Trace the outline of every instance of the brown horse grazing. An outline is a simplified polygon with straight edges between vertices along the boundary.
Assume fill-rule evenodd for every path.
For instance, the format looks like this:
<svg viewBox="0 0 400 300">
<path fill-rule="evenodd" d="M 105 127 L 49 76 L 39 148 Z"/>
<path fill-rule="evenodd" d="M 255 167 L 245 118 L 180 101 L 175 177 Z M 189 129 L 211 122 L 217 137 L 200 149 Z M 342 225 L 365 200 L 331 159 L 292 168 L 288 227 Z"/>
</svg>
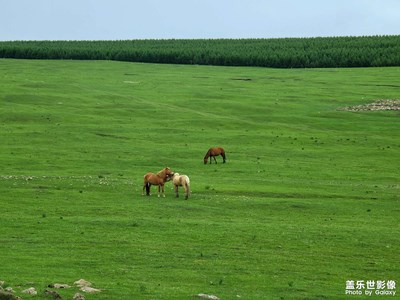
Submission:
<svg viewBox="0 0 400 300">
<path fill-rule="evenodd" d="M 223 159 L 223 163 L 225 163 L 226 157 L 224 149 L 221 147 L 213 147 L 215 148 L 210 148 L 206 154 L 204 158 L 204 164 L 207 164 L 208 159 L 210 156 L 210 165 L 212 162 L 212 158 L 214 158 L 215 163 L 217 163 L 216 156 L 221 155 Z"/>
<path fill-rule="evenodd" d="M 185 191 L 185 200 L 187 200 L 190 194 L 190 181 L 188 176 L 186 175 L 181 175 L 178 173 L 174 173 L 174 174 L 172 177 L 173 182 L 175 190 L 176 196 L 177 197 L 179 197 L 178 188 L 179 186 L 183 186 Z"/>
<path fill-rule="evenodd" d="M 160 197 L 160 189 L 162 189 L 163 197 L 165 197 L 164 189 L 164 185 L 166 181 L 169 181 L 174 173 L 172 170 L 167 167 L 162 170 L 157 173 L 158 174 L 151 173 L 151 172 L 144 175 L 144 184 L 143 188 L 142 195 L 144 195 L 144 191 L 146 188 L 146 195 L 150 196 L 150 189 L 151 185 L 157 185 L 158 187 L 158 197 Z"/>
</svg>

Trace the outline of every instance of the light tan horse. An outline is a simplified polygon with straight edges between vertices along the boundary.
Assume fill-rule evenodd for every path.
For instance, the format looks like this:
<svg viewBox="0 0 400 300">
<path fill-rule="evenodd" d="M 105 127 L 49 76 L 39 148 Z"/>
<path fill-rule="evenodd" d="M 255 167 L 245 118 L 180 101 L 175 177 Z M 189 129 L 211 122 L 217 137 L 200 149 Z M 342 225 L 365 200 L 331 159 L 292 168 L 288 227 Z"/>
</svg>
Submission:
<svg viewBox="0 0 400 300">
<path fill-rule="evenodd" d="M 226 159 L 225 150 L 221 147 L 214 147 L 209 149 L 204 158 L 204 164 L 207 164 L 208 159 L 210 156 L 210 165 L 212 162 L 212 157 L 214 160 L 216 164 L 217 162 L 217 161 L 215 157 L 221 155 L 223 159 L 223 163 L 225 163 Z"/>
<path fill-rule="evenodd" d="M 143 188 L 142 195 L 144 195 L 144 191 L 146 188 L 146 195 L 150 196 L 150 189 L 151 185 L 157 185 L 158 187 L 158 197 L 160 197 L 160 189 L 162 189 L 163 198 L 164 196 L 165 198 L 164 188 L 164 184 L 171 179 L 171 176 L 175 173 L 169 168 L 167 167 L 162 170 L 157 173 L 158 174 L 151 173 L 151 172 L 144 175 L 144 183 Z"/>
<path fill-rule="evenodd" d="M 177 197 L 179 197 L 178 188 L 179 186 L 183 186 L 185 191 L 185 200 L 187 200 L 190 194 L 190 180 L 188 176 L 186 175 L 181 175 L 178 173 L 174 173 L 172 177 L 172 180 L 174 185 L 176 196 Z"/>
</svg>

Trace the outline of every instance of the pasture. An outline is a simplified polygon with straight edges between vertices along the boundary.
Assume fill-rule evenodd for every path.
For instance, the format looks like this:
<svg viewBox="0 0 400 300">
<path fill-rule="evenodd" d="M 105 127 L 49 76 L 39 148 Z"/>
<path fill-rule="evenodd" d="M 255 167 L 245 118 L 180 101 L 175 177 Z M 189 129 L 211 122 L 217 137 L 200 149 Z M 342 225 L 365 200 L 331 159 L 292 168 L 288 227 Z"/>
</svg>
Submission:
<svg viewBox="0 0 400 300">
<path fill-rule="evenodd" d="M 26 300 L 33 297 L 21 294 L 24 288 L 35 287 L 39 294 L 34 298 L 44 298 L 43 291 L 50 283 L 71 284 L 81 278 L 91 281 L 102 293 L 85 295 L 87 299 L 191 299 L 199 293 L 215 295 L 222 299 L 348 299 L 364 297 L 345 295 L 346 281 L 393 280 L 400 284 L 399 269 L 400 238 L 399 233 L 400 124 L 399 111 L 373 111 L 351 112 L 337 109 L 345 106 L 365 104 L 381 99 L 400 99 L 400 68 L 336 69 L 293 69 L 281 70 L 260 68 L 165 65 L 98 61 L 4 60 L 0 61 L 0 208 L 0 278 Z M 190 177 L 191 193 L 189 200 L 175 197 L 172 182 L 165 184 L 166 198 L 157 198 L 156 187 L 152 187 L 152 197 L 142 196 L 143 175 L 148 172 L 157 172 L 165 167 Z M 226 164 L 217 156 L 218 164 L 204 165 L 203 158 L 208 148 L 221 145 L 226 151 Z M 59 290 L 64 299 L 71 299 L 77 288 Z"/>
</svg>

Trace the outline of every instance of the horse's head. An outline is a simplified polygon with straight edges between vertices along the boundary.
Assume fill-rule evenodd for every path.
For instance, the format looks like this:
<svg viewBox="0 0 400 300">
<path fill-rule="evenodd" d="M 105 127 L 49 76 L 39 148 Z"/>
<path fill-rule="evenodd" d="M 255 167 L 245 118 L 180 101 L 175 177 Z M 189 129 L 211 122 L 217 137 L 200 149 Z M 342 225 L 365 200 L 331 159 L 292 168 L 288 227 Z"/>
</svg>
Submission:
<svg viewBox="0 0 400 300">
<path fill-rule="evenodd" d="M 204 164 L 207 164 L 208 160 L 208 158 L 204 158 Z"/>
<path fill-rule="evenodd" d="M 165 173 L 168 175 L 173 175 L 174 173 L 169 167 L 165 167 L 167 168 L 164 168 Z"/>
<path fill-rule="evenodd" d="M 174 173 L 170 168 L 166 167 L 164 170 L 165 174 L 165 179 L 166 181 L 170 181 L 174 174 Z"/>
</svg>

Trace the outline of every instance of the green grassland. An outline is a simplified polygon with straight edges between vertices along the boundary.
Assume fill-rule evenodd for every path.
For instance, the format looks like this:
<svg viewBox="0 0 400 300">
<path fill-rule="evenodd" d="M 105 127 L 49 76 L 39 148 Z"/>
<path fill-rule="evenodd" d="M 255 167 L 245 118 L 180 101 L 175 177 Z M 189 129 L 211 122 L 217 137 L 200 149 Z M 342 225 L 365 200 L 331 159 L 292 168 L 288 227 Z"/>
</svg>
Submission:
<svg viewBox="0 0 400 300">
<path fill-rule="evenodd" d="M 51 283 L 71 283 L 83 277 L 103 292 L 93 295 L 86 295 L 86 299 L 193 299 L 193 295 L 203 293 L 215 295 L 223 299 L 350 299 L 345 294 L 346 280 L 395 280 L 399 285 L 400 219 L 399 193 L 400 133 L 399 111 L 348 112 L 337 108 L 373 102 L 378 99 L 400 99 L 400 68 L 336 69 L 289 69 L 283 70 L 260 68 L 166 65 L 97 61 L 2 60 L 0 62 L 0 217 L 0 277 L 21 296 L 21 290 L 33 285 L 42 299 L 45 287 Z M 157 198 L 155 186 L 151 197 L 142 196 L 143 174 L 158 171 L 166 166 L 190 177 L 192 193 L 188 201 L 175 198 L 171 183 L 166 183 L 166 198 Z M 203 165 L 203 157 L 210 146 L 223 146 L 227 153 L 227 163 Z M 65 299 L 71 299 L 77 288 L 59 291 Z"/>
</svg>

